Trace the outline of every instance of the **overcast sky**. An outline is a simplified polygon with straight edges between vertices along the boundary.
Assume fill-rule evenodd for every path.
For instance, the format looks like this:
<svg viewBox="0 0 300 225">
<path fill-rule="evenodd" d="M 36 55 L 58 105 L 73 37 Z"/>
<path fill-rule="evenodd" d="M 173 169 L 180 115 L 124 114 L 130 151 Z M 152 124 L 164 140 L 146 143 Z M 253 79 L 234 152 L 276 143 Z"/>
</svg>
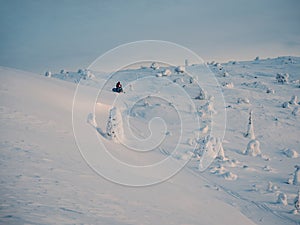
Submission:
<svg viewBox="0 0 300 225">
<path fill-rule="evenodd" d="M 300 1 L 296 0 L 202 0 L 176 0 L 172 1 L 146 0 L 127 1 L 119 0 L 92 0 L 88 1 L 80 0 L 51 1 L 25 0 L 0 0 L 0 65 L 41 73 L 46 70 L 71 69 L 75 70 L 79 68 L 86 67 L 96 58 L 110 49 L 124 43 L 146 39 L 156 39 L 174 42 L 189 48 L 194 51 L 206 61 L 216 60 L 220 61 L 252 59 L 256 56 L 265 57 L 275 57 L 283 55 L 293 55 L 300 56 Z"/>
</svg>

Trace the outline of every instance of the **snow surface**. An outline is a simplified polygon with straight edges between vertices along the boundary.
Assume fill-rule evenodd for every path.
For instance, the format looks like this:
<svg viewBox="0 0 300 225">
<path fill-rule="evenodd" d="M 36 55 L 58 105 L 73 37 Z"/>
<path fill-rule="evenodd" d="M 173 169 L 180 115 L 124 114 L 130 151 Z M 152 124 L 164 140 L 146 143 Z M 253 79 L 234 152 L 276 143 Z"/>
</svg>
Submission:
<svg viewBox="0 0 300 225">
<path fill-rule="evenodd" d="M 300 96 L 300 57 L 280 57 L 271 59 L 220 64 L 216 63 L 207 65 L 216 75 L 226 101 L 227 121 L 226 133 L 223 140 L 218 137 L 209 137 L 211 126 L 211 115 L 221 113 L 214 109 L 215 100 L 208 90 L 200 90 L 185 72 L 177 74 L 174 67 L 166 68 L 144 68 L 121 71 L 106 83 L 96 102 L 94 112 L 87 108 L 89 99 L 83 97 L 76 100 L 76 106 L 80 113 L 78 118 L 85 122 L 80 128 L 87 138 L 92 134 L 97 135 L 107 148 L 111 150 L 110 154 L 126 163 L 136 165 L 148 165 L 171 156 L 178 162 L 192 156 L 187 166 L 174 176 L 162 183 L 143 187 L 129 187 L 108 181 L 93 171 L 84 160 L 74 140 L 72 121 L 72 108 L 74 93 L 80 78 L 86 92 L 98 92 L 97 87 L 107 79 L 108 75 L 91 71 L 83 74 L 75 72 L 52 73 L 51 77 L 32 74 L 22 71 L 0 67 L 1 84 L 1 140 L 0 169 L 1 173 L 0 192 L 1 197 L 0 220 L 2 224 L 195 224 L 300 224 L 299 214 L 295 213 L 295 200 L 299 187 L 299 182 L 287 182 L 296 175 L 295 166 L 300 164 L 299 158 L 288 157 L 284 149 L 294 149 L 293 155 L 299 154 L 300 141 L 299 136 L 300 128 L 299 115 L 292 113 L 299 104 L 294 101 L 289 108 L 282 108 L 282 103 L 291 101 L 291 96 Z M 146 97 L 150 89 L 173 95 L 172 85 L 180 85 L 191 95 L 203 122 L 199 128 L 187 134 L 179 142 L 180 133 L 178 128 L 180 119 L 173 105 L 168 104 L 168 100 L 155 97 Z M 252 124 L 255 131 L 255 139 L 260 145 L 261 157 L 252 157 L 244 153 L 250 140 L 244 136 L 248 124 L 250 111 L 253 111 Z M 112 130 L 106 128 L 110 117 L 117 115 L 127 119 L 121 123 L 123 127 L 121 143 L 114 142 L 106 134 Z M 183 117 L 191 117 L 191 105 L 181 96 L 175 96 Z M 199 170 L 202 158 L 209 150 L 215 159 L 204 172 Z M 126 93 L 122 94 L 111 93 L 111 89 L 119 78 L 122 82 Z M 112 174 L 122 173 L 112 165 L 104 162 L 101 166 Z M 277 74 L 289 74 L 288 82 L 277 82 Z M 144 86 L 136 85 L 135 80 L 144 74 L 152 79 L 143 78 Z M 96 161 L 102 156 L 97 149 L 88 153 Z M 158 72 L 162 73 L 168 69 L 173 72 L 166 77 L 156 77 Z M 150 173 L 136 172 L 140 178 L 151 179 Z M 178 141 L 179 150 L 174 155 L 171 148 Z M 146 152 L 128 151 L 128 147 L 140 149 L 144 147 Z M 196 66 L 185 66 L 185 71 L 192 71 Z M 198 98 L 200 91 L 205 91 L 205 98 Z M 145 146 L 156 146 L 154 151 L 149 151 Z M 143 144 L 135 146 L 136 140 L 144 140 Z M 155 145 L 155 140 L 160 140 L 159 145 Z M 193 124 L 184 124 L 189 128 Z M 112 111 L 113 106 L 119 111 Z"/>
</svg>

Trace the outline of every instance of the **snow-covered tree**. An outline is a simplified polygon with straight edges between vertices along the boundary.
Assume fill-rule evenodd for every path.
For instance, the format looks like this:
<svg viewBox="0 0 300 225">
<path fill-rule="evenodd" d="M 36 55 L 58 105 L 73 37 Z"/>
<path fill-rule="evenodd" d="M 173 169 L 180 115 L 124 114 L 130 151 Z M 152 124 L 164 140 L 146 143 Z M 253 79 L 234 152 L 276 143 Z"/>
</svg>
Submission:
<svg viewBox="0 0 300 225">
<path fill-rule="evenodd" d="M 250 142 L 248 143 L 246 151 L 244 153 L 245 155 L 256 156 L 261 155 L 260 144 L 260 142 L 256 140 L 250 140 Z"/>
<path fill-rule="evenodd" d="M 111 138 L 114 142 L 120 142 L 121 139 L 122 141 L 123 135 L 123 125 L 121 113 L 118 111 L 116 107 L 114 107 L 110 110 L 109 117 L 106 128 L 106 132 L 107 136 Z"/>
<path fill-rule="evenodd" d="M 246 137 L 250 137 L 253 141 L 255 138 L 254 130 L 253 119 L 253 112 L 252 109 L 249 113 L 248 125 L 247 126 L 247 132 L 243 135 Z"/>
<path fill-rule="evenodd" d="M 287 195 L 285 193 L 281 192 L 278 194 L 278 196 L 277 203 L 281 204 L 285 206 L 287 206 L 288 202 Z"/>
<path fill-rule="evenodd" d="M 293 184 L 296 185 L 300 185 L 300 166 L 296 165 L 295 168 L 295 170 L 293 180 Z"/>
</svg>

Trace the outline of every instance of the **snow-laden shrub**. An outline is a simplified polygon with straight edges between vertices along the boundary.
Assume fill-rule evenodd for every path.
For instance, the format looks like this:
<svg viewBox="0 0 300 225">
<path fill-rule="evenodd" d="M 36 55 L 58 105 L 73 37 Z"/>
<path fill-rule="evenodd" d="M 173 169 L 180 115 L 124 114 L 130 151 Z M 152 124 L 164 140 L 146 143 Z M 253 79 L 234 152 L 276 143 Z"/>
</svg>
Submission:
<svg viewBox="0 0 300 225">
<path fill-rule="evenodd" d="M 185 71 L 185 67 L 183 66 L 179 66 L 175 68 L 175 72 L 180 73 L 184 73 Z"/>
<path fill-rule="evenodd" d="M 95 78 L 95 76 L 90 70 L 86 69 L 82 71 L 81 74 L 81 75 L 84 80 L 91 79 Z"/>
<path fill-rule="evenodd" d="M 208 101 L 205 105 L 201 106 L 198 108 L 198 112 L 204 114 L 202 115 L 209 114 L 216 114 L 217 112 L 215 111 L 213 101 Z"/>
<path fill-rule="evenodd" d="M 212 163 L 215 158 L 220 156 L 220 160 L 221 158 L 221 156 L 219 154 L 220 150 L 223 149 L 221 140 L 218 138 L 213 137 L 209 135 L 205 137 L 198 140 L 197 141 L 199 147 L 194 151 L 195 156 L 201 158 L 199 165 L 199 170 L 205 169 L 210 165 L 208 164 Z M 220 153 L 223 154 L 223 155 L 225 159 L 224 153 L 225 152 Z"/>
<path fill-rule="evenodd" d="M 296 165 L 295 168 L 295 170 L 293 180 L 293 184 L 296 185 L 300 185 L 300 166 Z"/>
<path fill-rule="evenodd" d="M 266 93 L 269 93 L 274 94 L 276 92 L 272 89 L 270 88 L 267 88 Z"/>
<path fill-rule="evenodd" d="M 300 191 L 299 189 L 296 197 L 294 200 L 294 204 L 295 208 L 294 214 L 298 214 L 300 211 Z"/>
<path fill-rule="evenodd" d="M 253 60 L 255 61 L 259 61 L 260 60 L 259 56 L 255 56 L 257 57 Z"/>
<path fill-rule="evenodd" d="M 83 72 L 83 69 L 78 69 L 77 73 L 80 74 L 84 73 Z"/>
<path fill-rule="evenodd" d="M 150 68 L 154 70 L 158 70 L 159 69 L 159 65 L 155 62 L 153 62 L 150 67 Z"/>
<path fill-rule="evenodd" d="M 170 69 L 165 69 L 162 74 L 164 76 L 170 76 L 172 73 Z"/>
<path fill-rule="evenodd" d="M 269 192 L 273 192 L 278 190 L 279 189 L 278 186 L 274 185 L 271 181 L 268 182 L 267 191 Z"/>
<path fill-rule="evenodd" d="M 298 103 L 298 99 L 296 95 L 294 95 L 291 97 L 291 101 L 290 99 L 289 104 L 293 105 L 297 105 Z"/>
<path fill-rule="evenodd" d="M 283 74 L 281 73 L 277 73 L 276 78 L 277 82 L 283 84 L 288 83 L 289 74 L 287 73 Z"/>
<path fill-rule="evenodd" d="M 298 157 L 298 153 L 293 149 L 284 149 L 283 151 L 284 155 L 288 157 L 289 158 L 297 158 Z"/>
<path fill-rule="evenodd" d="M 46 77 L 51 77 L 52 75 L 53 74 L 49 71 L 46 71 L 45 74 Z"/>
<path fill-rule="evenodd" d="M 253 156 L 257 156 L 261 155 L 260 144 L 261 143 L 257 140 L 250 140 L 250 141 L 247 146 L 247 148 L 244 153 L 246 155 Z"/>
<path fill-rule="evenodd" d="M 203 100 L 207 99 L 207 95 L 206 91 L 204 91 L 201 87 L 199 94 L 199 95 L 194 99 Z"/>
<path fill-rule="evenodd" d="M 113 140 L 115 142 L 119 142 L 122 140 L 123 136 L 123 125 L 121 113 L 118 111 L 116 107 L 113 107 L 110 111 L 109 116 L 108 123 L 107 121 L 106 132 L 107 136 Z"/>
<path fill-rule="evenodd" d="M 156 77 L 162 77 L 164 75 L 161 73 L 156 73 Z"/>
<path fill-rule="evenodd" d="M 230 88 L 230 89 L 234 88 L 234 84 L 231 82 L 223 82 L 222 85 L 223 87 Z"/>
<path fill-rule="evenodd" d="M 245 98 L 238 98 L 237 101 L 238 104 L 250 104 L 250 100 L 248 98 L 244 97 Z"/>
<path fill-rule="evenodd" d="M 229 73 L 225 71 L 223 74 L 223 77 L 228 77 L 229 75 Z"/>
<path fill-rule="evenodd" d="M 68 72 L 64 69 L 61 69 L 60 74 L 66 74 Z"/>
<path fill-rule="evenodd" d="M 202 134 L 207 134 L 208 130 L 209 130 L 209 126 L 207 125 L 206 125 L 202 128 L 201 129 Z"/>
<path fill-rule="evenodd" d="M 225 180 L 228 180 L 233 181 L 237 179 L 239 177 L 237 175 L 233 173 L 228 171 L 229 172 L 226 172 L 223 174 L 222 175 Z"/>
<path fill-rule="evenodd" d="M 282 108 L 290 108 L 290 106 L 289 102 L 285 102 L 282 104 Z"/>
<path fill-rule="evenodd" d="M 287 206 L 288 202 L 287 195 L 285 193 L 281 192 L 280 192 L 277 197 L 277 203 L 279 204 L 283 204 L 281 205 Z"/>
<path fill-rule="evenodd" d="M 292 112 L 293 117 L 294 116 L 297 116 L 299 112 L 299 107 L 295 107 Z"/>
</svg>

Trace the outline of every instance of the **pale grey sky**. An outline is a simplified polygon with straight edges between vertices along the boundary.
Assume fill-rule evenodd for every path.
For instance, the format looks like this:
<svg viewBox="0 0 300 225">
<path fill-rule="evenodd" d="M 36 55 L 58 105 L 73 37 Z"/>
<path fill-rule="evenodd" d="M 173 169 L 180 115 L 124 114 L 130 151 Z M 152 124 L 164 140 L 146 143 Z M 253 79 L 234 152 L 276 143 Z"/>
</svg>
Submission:
<svg viewBox="0 0 300 225">
<path fill-rule="evenodd" d="M 92 0 L 88 1 L 80 0 L 42 0 L 0 0 L 0 66 L 4 66 L 42 73 L 44 70 L 74 69 L 86 67 L 96 58 L 110 49 L 124 43 L 146 39 L 156 39 L 174 42 L 189 48 L 194 51 L 206 61 L 216 60 L 220 61 L 253 59 L 257 55 L 261 57 L 275 57 L 283 55 L 295 55 L 300 56 L 300 1 L 294 0 L 178 0 L 171 1 L 147 0 L 126 1 L 120 0 Z"/>
</svg>

